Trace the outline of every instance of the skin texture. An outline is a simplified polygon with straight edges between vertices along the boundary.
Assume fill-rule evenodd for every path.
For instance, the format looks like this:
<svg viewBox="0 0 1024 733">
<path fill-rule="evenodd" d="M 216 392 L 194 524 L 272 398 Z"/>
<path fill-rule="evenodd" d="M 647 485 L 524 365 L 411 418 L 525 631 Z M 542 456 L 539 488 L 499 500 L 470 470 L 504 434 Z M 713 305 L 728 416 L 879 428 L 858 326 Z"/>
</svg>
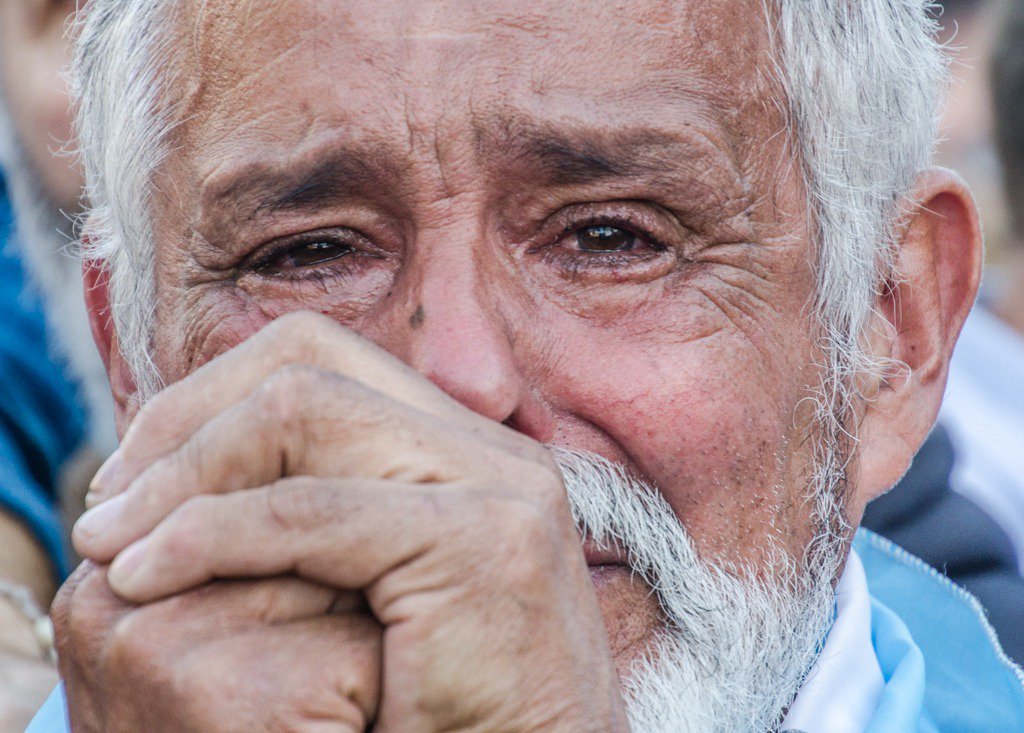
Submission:
<svg viewBox="0 0 1024 733">
<path fill-rule="evenodd" d="M 773 542 L 799 556 L 813 530 L 806 490 L 814 436 L 807 398 L 820 381 L 813 321 L 814 253 L 800 180 L 795 177 L 762 27 L 744 2 L 409 2 L 210 2 L 178 19 L 197 56 L 181 58 L 184 123 L 156 188 L 158 322 L 154 358 L 170 388 L 142 411 L 108 319 L 107 274 L 93 263 L 86 273 L 94 330 L 111 376 L 125 443 L 94 481 L 93 510 L 76 527 L 76 547 L 91 560 L 61 592 L 56 618 L 72 712 L 81 730 L 151 727 L 234 731 L 245 700 L 260 699 L 260 715 L 236 729 L 318 728 L 328 719 L 346 730 L 532 729 L 603 730 L 624 725 L 614 671 L 625 672 L 661 624 L 653 596 L 610 558 L 581 553 L 556 473 L 539 442 L 598 452 L 658 486 L 706 558 L 771 572 L 764 559 Z M 881 288 L 870 349 L 907 362 L 909 375 L 860 385 L 870 398 L 856 417 L 863 438 L 851 468 L 850 521 L 902 474 L 935 417 L 952 347 L 977 286 L 980 237 L 973 202 L 959 178 L 938 170 L 922 173 L 900 238 L 899 279 Z M 269 613 L 264 584 L 241 588 L 216 579 L 294 574 L 310 585 L 276 595 L 291 598 L 324 586 L 343 599 Z M 309 618 L 334 620 L 338 654 L 302 658 Z M 589 251 L 595 223 L 633 232 L 619 251 Z M 345 681 L 298 686 L 326 669 Z"/>
</svg>

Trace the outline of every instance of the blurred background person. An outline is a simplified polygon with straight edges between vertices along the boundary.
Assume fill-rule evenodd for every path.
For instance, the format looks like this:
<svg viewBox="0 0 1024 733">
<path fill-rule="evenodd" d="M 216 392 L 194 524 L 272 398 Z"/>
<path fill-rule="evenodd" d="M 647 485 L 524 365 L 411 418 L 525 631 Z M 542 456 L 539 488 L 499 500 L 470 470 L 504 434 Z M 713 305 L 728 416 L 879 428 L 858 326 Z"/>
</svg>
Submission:
<svg viewBox="0 0 1024 733">
<path fill-rule="evenodd" d="M 1007 532 L 1014 547 L 1017 568 L 1024 572 L 1024 100 L 1024 3 L 1019 0 L 946 0 L 943 18 L 946 34 L 956 54 L 955 77 L 942 127 L 944 139 L 939 151 L 939 162 L 964 173 L 977 197 L 985 227 L 986 265 L 980 298 L 955 349 L 939 423 L 947 430 L 956 455 L 950 479 L 953 488 L 975 502 Z"/>
<path fill-rule="evenodd" d="M 994 55 L 991 71 L 991 87 L 993 91 L 995 111 L 995 133 L 1001 164 L 1011 227 L 1001 267 L 1002 276 L 993 280 L 993 312 L 1015 332 L 1014 344 L 1019 345 L 1024 337 L 1024 3 L 1012 1 L 1008 2 L 1005 21 Z M 1024 363 L 1018 350 L 1016 366 L 1017 374 L 1024 373 Z"/>
<path fill-rule="evenodd" d="M 0 731 L 21 731 L 56 681 L 56 672 L 45 648 L 45 624 L 32 623 L 38 610 L 48 608 L 55 590 L 71 568 L 61 508 L 70 520 L 81 510 L 81 495 L 99 459 L 115 446 L 108 388 L 85 318 L 79 260 L 68 253 L 80 200 L 81 179 L 70 157 L 58 152 L 72 137 L 67 87 L 59 72 L 68 55 L 64 32 L 74 1 L 0 0 L 0 245 Z"/>
<path fill-rule="evenodd" d="M 43 303 L 55 348 L 71 371 L 89 412 L 88 439 L 102 453 L 110 453 L 116 446 L 110 397 L 104 371 L 91 336 L 82 296 L 81 263 L 74 251 L 74 222 L 81 209 L 82 179 L 70 147 L 73 120 L 63 69 L 69 59 L 67 24 L 76 7 L 76 0 L 0 0 L 0 113 L 6 118 L 0 149 L 11 202 L 16 213 L 20 250 L 31 284 Z"/>
</svg>

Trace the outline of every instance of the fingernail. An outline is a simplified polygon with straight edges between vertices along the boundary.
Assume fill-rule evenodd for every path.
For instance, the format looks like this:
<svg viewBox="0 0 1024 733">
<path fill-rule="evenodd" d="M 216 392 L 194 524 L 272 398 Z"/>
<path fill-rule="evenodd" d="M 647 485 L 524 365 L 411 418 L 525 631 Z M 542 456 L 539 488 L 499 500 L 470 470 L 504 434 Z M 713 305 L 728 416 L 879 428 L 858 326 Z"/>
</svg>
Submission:
<svg viewBox="0 0 1024 733">
<path fill-rule="evenodd" d="M 112 589 L 120 594 L 129 593 L 138 577 L 138 572 L 142 565 L 149 542 L 148 538 L 144 538 L 131 545 L 119 554 L 112 563 L 108 571 L 108 581 Z"/>
<path fill-rule="evenodd" d="M 101 535 L 110 527 L 116 524 L 122 511 L 122 502 L 117 499 L 121 497 L 115 497 L 110 500 L 99 504 L 90 509 L 81 516 L 75 525 L 74 532 L 85 537 L 92 538 Z"/>
<path fill-rule="evenodd" d="M 115 490 L 115 482 L 122 467 L 123 461 L 121 451 L 117 449 L 102 465 L 95 475 L 90 484 L 86 500 L 88 507 L 91 500 L 94 506 Z"/>
</svg>

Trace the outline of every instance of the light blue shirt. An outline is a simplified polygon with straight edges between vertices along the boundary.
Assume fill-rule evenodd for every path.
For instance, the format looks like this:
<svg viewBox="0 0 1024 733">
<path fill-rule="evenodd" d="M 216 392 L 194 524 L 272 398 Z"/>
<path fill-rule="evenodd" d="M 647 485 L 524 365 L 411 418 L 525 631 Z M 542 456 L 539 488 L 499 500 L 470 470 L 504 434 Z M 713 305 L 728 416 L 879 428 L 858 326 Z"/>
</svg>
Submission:
<svg viewBox="0 0 1024 733">
<path fill-rule="evenodd" d="M 1024 673 L 1005 656 L 977 601 L 921 561 L 877 535 L 861 529 L 853 545 L 863 565 L 871 600 L 871 641 L 884 684 L 865 733 L 1005 733 L 1024 730 Z M 57 688 L 31 724 L 26 733 L 63 733 L 69 730 L 62 687 Z"/>
<path fill-rule="evenodd" d="M 810 671 L 806 676 L 798 693 L 790 705 L 781 726 L 781 731 L 799 731 L 803 733 L 862 733 L 873 718 L 885 686 L 885 680 L 872 643 L 872 602 L 863 565 L 856 550 L 851 550 L 835 590 L 835 617 L 827 637 Z"/>
</svg>

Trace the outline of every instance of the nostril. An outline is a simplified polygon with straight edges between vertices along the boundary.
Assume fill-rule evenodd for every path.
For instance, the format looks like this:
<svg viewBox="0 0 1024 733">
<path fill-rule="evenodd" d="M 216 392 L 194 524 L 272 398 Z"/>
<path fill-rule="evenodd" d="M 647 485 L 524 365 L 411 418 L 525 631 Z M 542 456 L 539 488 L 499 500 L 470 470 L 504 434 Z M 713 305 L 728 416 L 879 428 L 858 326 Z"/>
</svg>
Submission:
<svg viewBox="0 0 1024 733">
<path fill-rule="evenodd" d="M 541 443 L 548 442 L 553 438 L 555 422 L 549 408 L 535 395 L 527 394 L 508 418 L 501 421 L 503 425 L 527 436 Z"/>
</svg>

